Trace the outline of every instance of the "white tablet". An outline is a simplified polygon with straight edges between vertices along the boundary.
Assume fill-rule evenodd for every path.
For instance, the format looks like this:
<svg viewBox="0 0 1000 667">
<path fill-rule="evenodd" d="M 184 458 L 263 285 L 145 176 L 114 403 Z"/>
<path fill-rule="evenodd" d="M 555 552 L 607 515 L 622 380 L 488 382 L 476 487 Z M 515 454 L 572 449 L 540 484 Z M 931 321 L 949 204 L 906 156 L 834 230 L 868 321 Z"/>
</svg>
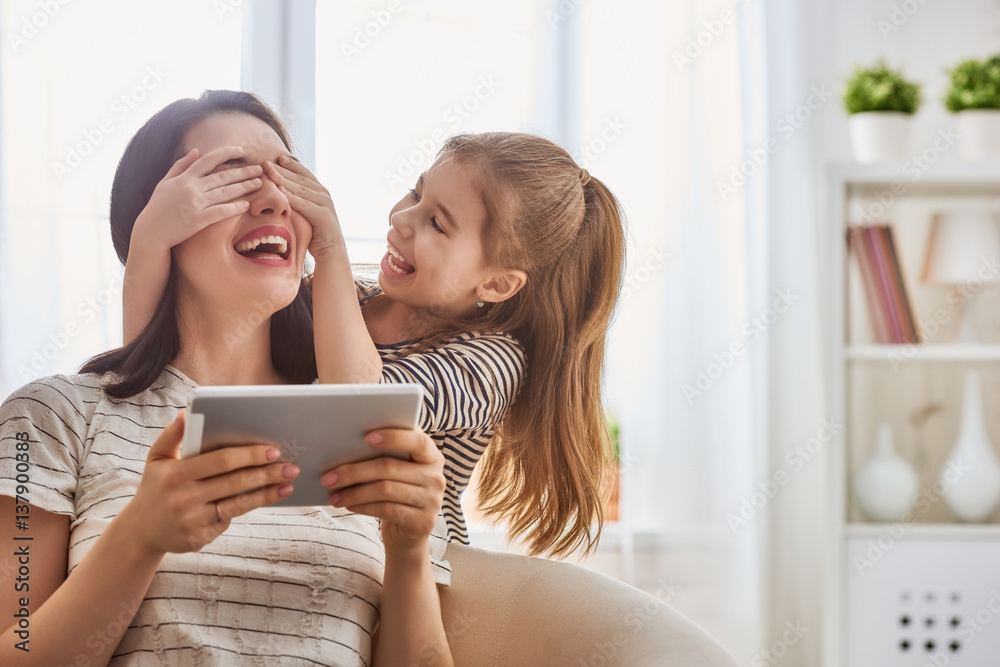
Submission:
<svg viewBox="0 0 1000 667">
<path fill-rule="evenodd" d="M 369 447 L 364 441 L 365 433 L 380 428 L 416 428 L 423 394 L 421 386 L 414 384 L 353 384 L 347 385 L 294 385 L 207 386 L 194 388 L 189 396 L 181 454 L 184 458 L 227 446 L 267 442 L 276 444 L 282 451 L 282 459 L 299 465 L 300 475 L 293 481 L 294 493 L 270 506 L 304 506 L 327 505 L 329 493 L 319 481 L 324 472 L 339 465 L 389 455 L 407 459 L 407 455 Z"/>
</svg>

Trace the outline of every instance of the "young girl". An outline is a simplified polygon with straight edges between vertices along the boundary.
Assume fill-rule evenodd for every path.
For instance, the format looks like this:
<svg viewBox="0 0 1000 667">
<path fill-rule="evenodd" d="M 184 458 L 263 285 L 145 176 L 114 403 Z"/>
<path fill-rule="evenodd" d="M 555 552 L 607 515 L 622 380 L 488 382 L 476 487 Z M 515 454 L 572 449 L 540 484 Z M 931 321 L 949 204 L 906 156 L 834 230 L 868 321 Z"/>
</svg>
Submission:
<svg viewBox="0 0 1000 667">
<path fill-rule="evenodd" d="M 601 396 L 606 333 L 620 288 L 624 254 L 624 232 L 618 203 L 606 186 L 575 164 L 569 153 L 544 138 L 525 134 L 498 132 L 452 137 L 414 187 L 389 213 L 388 250 L 381 262 L 378 283 L 354 279 L 331 196 L 305 167 L 291 159 L 216 172 L 218 166 L 256 164 L 252 158 L 224 163 L 228 155 L 181 158 L 160 185 L 179 198 L 190 222 L 186 229 L 150 203 L 148 220 L 137 220 L 125 281 L 126 339 L 143 327 L 169 272 L 170 247 L 206 225 L 232 214 L 233 200 L 256 188 L 264 177 L 281 186 L 294 212 L 312 223 L 314 337 L 320 382 L 415 382 L 425 387 L 425 403 L 420 425 L 445 452 L 447 485 L 443 512 L 450 540 L 468 543 L 459 498 L 484 450 L 479 499 L 486 515 L 507 521 L 512 535 L 525 537 L 530 552 L 562 556 L 582 546 L 586 552 L 596 545 L 602 521 L 602 485 L 610 452 Z M 234 249 L 262 261 L 281 262 L 288 249 L 277 236 L 241 240 Z M 329 487 L 337 481 L 328 474 L 322 482 Z"/>
</svg>

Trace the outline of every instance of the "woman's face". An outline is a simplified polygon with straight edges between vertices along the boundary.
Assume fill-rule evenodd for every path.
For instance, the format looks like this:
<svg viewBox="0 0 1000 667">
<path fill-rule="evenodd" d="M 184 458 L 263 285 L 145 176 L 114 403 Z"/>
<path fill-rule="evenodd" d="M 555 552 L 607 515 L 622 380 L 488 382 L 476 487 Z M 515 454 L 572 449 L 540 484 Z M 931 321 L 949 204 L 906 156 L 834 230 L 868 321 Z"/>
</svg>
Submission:
<svg viewBox="0 0 1000 667">
<path fill-rule="evenodd" d="M 241 312 L 253 311 L 259 318 L 270 316 L 293 301 L 300 285 L 305 254 L 312 236 L 312 227 L 300 216 L 293 216 L 289 202 L 274 183 L 264 173 L 261 187 L 241 199 L 249 201 L 249 209 L 240 215 L 211 224 L 173 248 L 173 261 L 178 271 L 180 295 L 213 313 L 226 310 Z M 256 117 L 241 113 L 218 113 L 192 126 L 183 137 L 180 153 L 185 154 L 196 147 L 202 156 L 215 149 L 228 146 L 243 146 L 244 157 L 220 165 L 216 171 L 238 166 L 276 162 L 281 155 L 290 155 L 280 138 L 271 127 Z M 268 236 L 285 238 L 287 250 L 279 255 L 269 252 L 237 252 L 236 245 Z M 279 244 L 261 249 L 279 250 Z"/>
</svg>

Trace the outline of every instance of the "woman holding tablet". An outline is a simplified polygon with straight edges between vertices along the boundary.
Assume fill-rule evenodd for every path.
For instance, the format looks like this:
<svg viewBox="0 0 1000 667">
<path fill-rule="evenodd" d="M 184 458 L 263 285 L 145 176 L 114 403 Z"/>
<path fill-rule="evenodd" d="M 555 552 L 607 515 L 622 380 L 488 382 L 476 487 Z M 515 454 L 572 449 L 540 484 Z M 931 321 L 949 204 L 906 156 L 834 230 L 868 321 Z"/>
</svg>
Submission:
<svg viewBox="0 0 1000 667">
<path fill-rule="evenodd" d="M 127 346 L 93 358 L 78 375 L 45 377 L 16 391 L 0 407 L 0 540 L 15 556 L 0 557 L 0 564 L 21 577 L 7 576 L 0 595 L 0 665 L 229 664 L 404 665 L 434 657 L 436 664 L 451 664 L 435 584 L 450 581 L 444 540 L 431 537 L 444 491 L 443 457 L 426 434 L 403 430 L 378 431 L 368 435 L 368 444 L 409 454 L 411 460 L 381 459 L 341 467 L 338 506 L 295 508 L 267 507 L 290 492 L 299 469 L 282 461 L 273 445 L 249 443 L 184 459 L 179 458 L 187 393 L 197 385 L 310 383 L 316 376 L 307 291 L 299 289 L 311 226 L 293 219 L 287 199 L 262 172 L 261 163 L 290 155 L 288 136 L 276 115 L 252 94 L 222 91 L 196 100 L 180 100 L 155 115 L 132 139 L 118 167 L 112 193 L 111 222 L 114 245 L 124 263 L 136 218 L 179 157 L 217 179 L 218 201 L 197 212 L 176 211 L 200 230 L 173 250 L 171 276 L 147 328 Z M 235 249 L 245 238 L 270 237 L 278 258 L 241 254 Z"/>
</svg>

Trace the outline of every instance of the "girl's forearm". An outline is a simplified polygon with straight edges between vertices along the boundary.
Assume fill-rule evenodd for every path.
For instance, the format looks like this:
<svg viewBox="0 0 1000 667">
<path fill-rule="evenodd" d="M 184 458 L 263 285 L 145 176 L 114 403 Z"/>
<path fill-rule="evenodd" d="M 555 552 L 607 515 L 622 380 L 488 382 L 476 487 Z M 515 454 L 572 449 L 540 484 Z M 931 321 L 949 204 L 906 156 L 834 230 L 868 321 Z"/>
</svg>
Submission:
<svg viewBox="0 0 1000 667">
<path fill-rule="evenodd" d="M 30 666 L 72 665 L 83 664 L 95 666 L 107 665 L 136 612 L 148 589 L 162 556 L 145 552 L 123 529 L 123 524 L 116 519 L 110 524 L 72 573 L 30 617 L 28 652 L 17 649 L 16 644 L 21 640 L 15 633 L 16 625 L 0 634 L 0 664 Z"/>
<path fill-rule="evenodd" d="M 378 383 L 381 377 L 382 365 L 381 359 L 368 331 L 361 311 L 346 249 L 341 248 L 317 257 L 313 278 L 313 311 L 315 347 L 319 380 L 323 383 Z"/>
<path fill-rule="evenodd" d="M 127 345 L 144 329 L 151 319 L 167 285 L 170 273 L 171 259 L 170 248 L 163 251 L 155 251 L 133 242 L 130 246 L 129 255 L 123 278 L 123 344 Z"/>
<path fill-rule="evenodd" d="M 429 552 L 425 549 L 409 554 L 393 554 L 387 550 L 379 628 L 373 649 L 374 665 L 420 665 L 449 666 L 454 664 L 443 625 L 439 595 L 434 580 Z"/>
</svg>

